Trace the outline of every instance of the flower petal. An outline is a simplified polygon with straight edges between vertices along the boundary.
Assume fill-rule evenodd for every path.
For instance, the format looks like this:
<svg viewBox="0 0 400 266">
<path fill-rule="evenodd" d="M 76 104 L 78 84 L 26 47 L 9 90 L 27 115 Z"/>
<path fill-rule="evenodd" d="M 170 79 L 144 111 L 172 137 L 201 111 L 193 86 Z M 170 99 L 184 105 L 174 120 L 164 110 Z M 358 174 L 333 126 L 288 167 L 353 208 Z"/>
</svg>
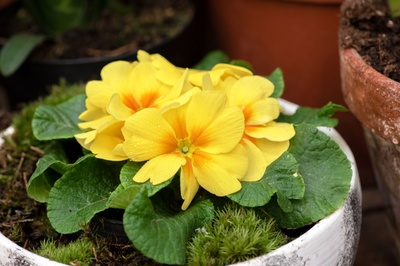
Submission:
<svg viewBox="0 0 400 266">
<path fill-rule="evenodd" d="M 130 93 L 136 101 L 136 102 L 140 104 L 140 108 L 157 107 L 153 105 L 153 104 L 156 99 L 166 91 L 170 88 L 166 86 L 165 87 L 155 78 L 155 74 L 156 70 L 151 63 L 141 63 L 136 66 L 135 70 L 131 72 L 130 80 L 129 84 L 133 84 L 130 89 Z"/>
<path fill-rule="evenodd" d="M 181 195 L 184 200 L 182 207 L 181 206 L 182 210 L 186 210 L 192 201 L 196 194 L 199 188 L 199 185 L 194 175 L 191 163 L 190 161 L 186 161 L 188 162 L 181 168 L 180 179 Z"/>
<path fill-rule="evenodd" d="M 242 145 L 237 145 L 231 152 L 217 155 L 206 153 L 199 151 L 193 154 L 193 171 L 198 183 L 209 192 L 218 196 L 225 196 L 241 190 L 241 184 L 238 179 L 243 178 L 248 169 L 248 160 L 246 152 Z"/>
<path fill-rule="evenodd" d="M 168 180 L 174 176 L 181 166 L 185 164 L 186 162 L 185 158 L 184 158 L 177 153 L 170 153 L 168 154 L 164 154 L 156 157 L 146 162 L 140 169 L 133 178 L 134 182 L 139 182 L 141 183 L 150 180 L 151 183 L 155 185 L 162 183 Z"/>
<path fill-rule="evenodd" d="M 245 109 L 243 110 L 246 122 L 246 125 L 258 125 L 270 122 L 278 117 L 280 113 L 280 105 L 278 100 L 274 98 L 266 98 L 255 102 L 245 107 Z"/>
<path fill-rule="evenodd" d="M 268 98 L 272 93 L 274 89 L 274 85 L 267 79 L 263 77 L 259 76 L 247 76 L 249 77 L 244 77 L 240 79 L 236 82 L 228 93 L 229 105 L 238 106 L 247 106 L 252 104 L 262 99 Z"/>
<path fill-rule="evenodd" d="M 100 108 L 93 105 L 87 97 L 85 101 L 86 109 L 86 110 L 79 115 L 79 119 L 83 121 L 97 120 L 105 115 L 108 115 L 104 112 L 104 108 Z"/>
<path fill-rule="evenodd" d="M 264 174 L 266 169 L 267 164 L 261 151 L 256 145 L 249 140 L 247 139 L 243 139 L 241 143 L 243 145 L 247 152 L 249 165 L 248 166 L 248 170 L 246 174 L 240 181 L 251 182 L 260 180 Z"/>
<path fill-rule="evenodd" d="M 106 124 L 110 123 L 114 120 L 112 116 L 108 115 L 104 116 L 103 116 L 98 119 L 86 122 L 79 123 L 78 126 L 82 129 L 97 129 Z"/>
<path fill-rule="evenodd" d="M 106 127 L 99 131 L 95 139 L 91 145 L 90 150 L 95 154 L 97 158 L 114 161 L 126 160 L 127 159 L 126 155 L 121 156 L 121 154 L 114 154 L 113 151 L 119 144 L 123 143 L 124 139 L 122 135 L 121 129 L 124 124 L 123 122 L 114 122 Z"/>
<path fill-rule="evenodd" d="M 223 72 L 222 78 L 225 78 L 227 76 L 233 76 L 237 78 L 248 76 L 252 76 L 253 74 L 249 69 L 231 64 L 219 63 L 220 64 L 216 64 L 212 69 L 212 71 L 215 71 L 222 70 Z"/>
<path fill-rule="evenodd" d="M 187 127 L 192 144 L 204 151 L 215 153 L 228 152 L 234 148 L 239 143 L 244 131 L 244 120 L 242 112 L 239 107 L 226 107 L 226 97 L 222 92 L 214 91 L 206 91 L 193 95 L 192 99 L 188 106 L 186 119 Z"/>
<path fill-rule="evenodd" d="M 123 149 L 127 156 L 134 161 L 143 161 L 151 159 L 162 154 L 171 153 L 177 149 L 177 141 L 173 130 L 170 124 L 168 124 L 161 114 L 159 110 L 154 108 L 147 108 L 136 113 L 126 120 L 123 130 L 124 132 L 124 136 L 131 136 L 123 143 Z"/>
<path fill-rule="evenodd" d="M 91 143 L 95 138 L 97 134 L 97 132 L 96 130 L 93 130 L 86 132 L 74 135 L 75 138 L 82 147 L 88 150 L 90 150 L 90 145 Z"/>
<path fill-rule="evenodd" d="M 117 92 L 121 92 L 126 91 L 129 85 L 126 81 L 129 80 L 129 77 L 132 71 L 136 66 L 130 62 L 124 61 L 115 61 L 110 63 L 103 67 L 100 74 L 103 81 L 105 83 L 112 87 L 113 89 L 112 93 Z"/>
<path fill-rule="evenodd" d="M 292 124 L 284 123 L 280 123 L 272 121 L 265 126 L 247 126 L 245 130 L 245 133 L 250 136 L 254 138 L 265 138 L 271 141 L 283 141 L 291 139 L 295 134 L 295 132 L 294 128 Z"/>
<path fill-rule="evenodd" d="M 92 80 L 87 83 L 86 88 L 86 94 L 92 105 L 97 107 L 100 108 L 105 108 L 107 105 L 110 98 L 112 94 L 116 92 L 115 89 L 108 84 L 102 81 L 96 80 Z"/>
<path fill-rule="evenodd" d="M 131 109 L 126 106 L 125 105 L 122 101 L 121 97 L 118 93 L 114 93 L 111 97 L 109 102 L 107 106 L 107 110 L 109 114 L 110 114 L 115 118 L 119 120 L 123 121 L 130 117 L 134 112 L 135 111 Z"/>
<path fill-rule="evenodd" d="M 266 161 L 267 166 L 280 157 L 284 152 L 288 150 L 290 143 L 289 141 L 275 142 L 270 141 L 266 139 L 253 139 L 254 144 L 260 149 Z"/>
</svg>

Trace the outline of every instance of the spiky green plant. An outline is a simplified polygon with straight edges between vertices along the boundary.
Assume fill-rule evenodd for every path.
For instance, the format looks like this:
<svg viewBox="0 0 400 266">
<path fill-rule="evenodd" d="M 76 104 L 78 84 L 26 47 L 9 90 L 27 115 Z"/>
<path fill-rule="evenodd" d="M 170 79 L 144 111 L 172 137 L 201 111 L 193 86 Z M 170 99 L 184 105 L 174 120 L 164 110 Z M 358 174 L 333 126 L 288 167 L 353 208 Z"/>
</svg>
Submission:
<svg viewBox="0 0 400 266">
<path fill-rule="evenodd" d="M 225 265 L 242 261 L 265 254 L 277 248 L 286 243 L 287 237 L 277 228 L 274 220 L 260 218 L 253 209 L 245 208 L 232 205 L 229 205 L 223 209 L 217 211 L 213 223 L 197 230 L 188 248 L 188 265 L 192 266 L 203 265 Z"/>
</svg>

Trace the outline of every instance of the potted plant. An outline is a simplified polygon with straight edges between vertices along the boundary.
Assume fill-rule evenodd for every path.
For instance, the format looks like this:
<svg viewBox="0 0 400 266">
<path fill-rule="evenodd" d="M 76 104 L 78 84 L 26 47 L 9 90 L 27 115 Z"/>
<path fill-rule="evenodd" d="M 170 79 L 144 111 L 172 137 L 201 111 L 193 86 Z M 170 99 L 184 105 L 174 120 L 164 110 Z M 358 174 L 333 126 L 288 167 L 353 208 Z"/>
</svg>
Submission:
<svg viewBox="0 0 400 266">
<path fill-rule="evenodd" d="M 399 5 L 399 1 L 345 1 L 342 7 L 340 37 L 340 53 L 343 97 L 352 113 L 357 117 L 364 127 L 365 137 L 374 170 L 375 176 L 389 211 L 389 223 L 397 244 L 399 244 L 400 221 L 399 216 L 400 201 L 398 197 L 399 163 L 400 156 L 399 149 L 400 132 L 398 123 L 400 115 L 399 109 L 400 101 L 400 80 L 398 75 L 399 61 L 397 53 L 397 41 L 400 25 L 398 10 L 393 4 Z"/>
<path fill-rule="evenodd" d="M 35 110 L 32 121 L 33 135 L 41 141 L 40 150 L 45 152 L 27 183 L 28 196 L 47 205 L 47 215 L 52 226 L 61 234 L 73 234 L 96 230 L 91 227 L 97 219 L 104 225 L 109 218 L 120 218 L 127 238 L 143 254 L 159 263 L 196 265 L 206 263 L 217 265 L 242 262 L 263 265 L 267 263 L 289 265 L 306 261 L 318 264 L 328 260 L 334 264 L 351 265 L 357 248 L 360 227 L 361 199 L 357 169 L 351 152 L 341 137 L 331 127 L 338 123 L 331 116 L 344 107 L 330 103 L 320 109 L 304 108 L 279 99 L 283 92 L 283 79 L 278 69 L 267 78 L 255 75 L 246 68 L 232 64 L 220 63 L 221 54 L 214 54 L 197 66 L 203 69 L 185 69 L 177 67 L 160 55 L 139 51 L 137 62 L 116 61 L 102 68 L 101 80 L 90 81 L 86 87 L 86 94 L 79 94 L 56 105 L 40 105 Z M 251 255 L 241 254 L 242 248 L 234 249 L 226 256 L 227 245 L 238 247 L 240 240 L 270 239 L 265 236 L 246 237 L 251 231 L 260 232 L 250 221 L 273 229 L 275 224 L 286 232 L 274 231 L 269 242 L 292 240 L 265 257 L 248 258 L 262 255 L 253 252 L 265 248 L 254 244 L 244 243 Z M 219 247 L 202 243 L 215 243 L 219 246 L 228 236 L 236 240 Z M 321 247 L 320 256 L 315 256 L 315 244 Z M 241 217 L 251 211 L 249 219 Z M 118 237 L 117 233 L 112 233 L 112 238 Z M 228 227 L 228 233 L 220 234 Z"/>
<path fill-rule="evenodd" d="M 72 0 L 64 1 L 32 1 L 20 0 L 2 11 L 1 20 L 2 28 L 0 35 L 2 39 L 0 57 L 0 82 L 7 90 L 11 102 L 14 109 L 18 102 L 31 100 L 45 94 L 49 86 L 56 84 L 63 78 L 72 83 L 83 82 L 96 77 L 104 65 L 115 60 L 135 60 L 137 49 L 144 49 L 153 52 L 158 52 L 168 55 L 174 63 L 184 65 L 193 64 L 196 56 L 196 46 L 191 44 L 192 37 L 189 32 L 189 27 L 193 25 L 194 7 L 189 0 L 154 2 L 156 1 L 131 1 L 127 0 L 113 1 L 104 0 L 98 1 L 76 1 Z M 173 52 L 179 50 L 180 54 Z"/>
</svg>

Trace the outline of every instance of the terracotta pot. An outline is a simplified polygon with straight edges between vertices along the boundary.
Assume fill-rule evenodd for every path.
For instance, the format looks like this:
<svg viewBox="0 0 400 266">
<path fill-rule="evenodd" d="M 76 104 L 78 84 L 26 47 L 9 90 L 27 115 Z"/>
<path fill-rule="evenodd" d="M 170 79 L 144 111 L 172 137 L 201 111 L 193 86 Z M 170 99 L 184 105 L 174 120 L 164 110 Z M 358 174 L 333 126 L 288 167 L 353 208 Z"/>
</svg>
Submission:
<svg viewBox="0 0 400 266">
<path fill-rule="evenodd" d="M 368 66 L 355 49 L 340 49 L 340 55 L 342 84 L 342 88 L 345 100 L 353 114 L 360 120 L 364 127 L 368 147 L 376 178 L 389 211 L 390 215 L 390 224 L 400 251 L 400 144 L 400 83 L 390 79 L 378 72 L 370 66 Z"/>
<path fill-rule="evenodd" d="M 361 224 L 361 187 L 356 164 L 352 153 L 349 147 L 336 130 L 332 129 L 320 128 L 330 137 L 337 142 L 347 156 L 351 164 L 352 170 L 352 176 L 349 194 L 344 204 L 337 210 L 333 213 L 317 223 L 305 233 L 296 239 L 268 254 L 243 262 L 235 264 L 237 266 L 251 266 L 274 265 L 288 266 L 297 265 L 353 265 L 355 258 L 360 234 Z M 41 265 L 56 266 L 62 265 L 39 256 L 24 249 L 18 246 L 0 233 L 0 265 L 28 265 L 37 266 Z M 294 112 L 297 106 L 281 99 L 281 103 L 286 113 L 290 114 Z M 13 133 L 10 130 L 7 134 Z M 1 141 L 2 134 L 0 134 Z"/>
<path fill-rule="evenodd" d="M 337 38 L 339 22 L 339 17 L 341 0 L 320 1 L 316 0 L 301 1 L 261 0 L 231 0 L 228 6 L 225 0 L 210 0 L 209 4 L 217 46 L 228 53 L 233 59 L 244 59 L 251 63 L 256 73 L 265 75 L 271 73 L 276 67 L 280 67 L 284 73 L 286 89 L 283 97 L 302 105 L 319 106 L 331 100 L 341 100 L 340 85 L 339 64 L 337 48 L 338 44 Z"/>
<path fill-rule="evenodd" d="M 214 46 L 226 52 L 231 58 L 248 60 L 253 66 L 256 73 L 266 75 L 272 72 L 276 67 L 280 67 L 283 71 L 285 79 L 285 90 L 283 98 L 303 106 L 320 107 L 331 101 L 340 104 L 344 104 L 340 86 L 340 75 L 338 45 L 338 37 L 340 6 L 343 0 L 230 0 L 228 5 L 226 0 L 208 0 L 211 24 L 210 30 L 214 32 L 213 37 L 215 41 Z M 357 160 L 362 183 L 373 184 L 374 180 L 370 173 L 372 172 L 364 139 L 358 137 L 363 134 L 360 124 L 352 114 L 348 112 L 337 114 L 340 123 L 337 129 L 349 144 Z"/>
</svg>

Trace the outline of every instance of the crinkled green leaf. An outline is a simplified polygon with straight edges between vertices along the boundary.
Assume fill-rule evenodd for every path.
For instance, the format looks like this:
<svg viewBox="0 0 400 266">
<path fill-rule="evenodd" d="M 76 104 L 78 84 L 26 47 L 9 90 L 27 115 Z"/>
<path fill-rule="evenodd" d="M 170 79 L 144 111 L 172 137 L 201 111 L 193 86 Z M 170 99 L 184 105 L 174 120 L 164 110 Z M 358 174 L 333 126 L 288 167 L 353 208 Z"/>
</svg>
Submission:
<svg viewBox="0 0 400 266">
<path fill-rule="evenodd" d="M 80 230 L 82 226 L 86 225 L 96 213 L 100 212 L 106 209 L 106 205 L 111 192 L 115 190 L 119 183 L 119 173 L 122 166 L 120 163 L 104 161 L 97 159 L 92 156 L 87 156 L 82 160 L 75 164 L 59 179 L 55 183 L 49 194 L 48 203 L 48 217 L 54 229 L 61 233 L 67 234 L 76 232 Z"/>
<path fill-rule="evenodd" d="M 271 97 L 275 98 L 279 98 L 282 96 L 284 89 L 285 85 L 284 81 L 283 74 L 282 70 L 280 68 L 276 68 L 267 78 L 274 84 L 274 91 Z"/>
<path fill-rule="evenodd" d="M 28 183 L 27 192 L 30 197 L 39 202 L 46 202 L 47 200 L 50 189 L 52 188 L 56 180 L 58 180 L 61 176 L 66 170 L 68 166 L 67 165 L 68 160 L 64 152 L 64 151 L 60 145 L 52 145 L 45 151 L 45 155 L 37 162 L 35 171 L 31 176 Z"/>
<path fill-rule="evenodd" d="M 291 211 L 291 206 L 287 199 L 299 199 L 303 197 L 305 188 L 304 182 L 301 176 L 298 172 L 299 165 L 293 155 L 286 152 L 269 166 L 268 166 L 262 179 L 256 182 L 242 182 L 242 189 L 238 192 L 228 196 L 232 200 L 243 206 L 254 207 L 263 206 L 268 203 L 272 196 L 276 193 L 280 199 L 281 207 L 284 211 Z"/>
<path fill-rule="evenodd" d="M 271 200 L 267 206 L 267 212 L 275 218 L 280 227 L 287 228 L 298 228 L 320 220 L 333 212 L 343 204 L 348 195 L 352 174 L 350 162 L 335 141 L 312 125 L 304 124 L 295 126 L 296 133 L 295 137 L 291 140 L 291 145 L 289 151 L 296 159 L 299 164 L 299 172 L 303 177 L 305 184 L 305 193 L 303 199 L 291 200 L 293 210 L 290 212 L 284 212 L 275 200 Z"/>
<path fill-rule="evenodd" d="M 62 103 L 54 106 L 43 105 L 36 108 L 32 122 L 33 135 L 39 140 L 64 139 L 73 138 L 75 134 L 83 132 L 77 125 L 81 122 L 78 117 L 85 109 L 85 100 L 86 96 L 84 94 L 80 94 Z"/>
<path fill-rule="evenodd" d="M 119 185 L 116 190 L 113 191 L 110 196 L 108 200 L 107 205 L 108 208 L 121 209 L 126 209 L 130 203 L 136 196 L 141 190 L 141 186 L 134 186 L 128 187 L 126 188 L 121 185 Z"/>
<path fill-rule="evenodd" d="M 28 57 L 35 47 L 42 43 L 46 36 L 40 35 L 36 35 L 24 33 L 20 33 L 12 36 L 4 44 L 0 52 L 0 71 L 3 76 L 7 77 L 13 74 L 23 63 Z"/>
<path fill-rule="evenodd" d="M 125 230 L 129 238 L 137 249 L 139 249 L 144 255 L 161 263 L 179 265 L 186 263 L 186 248 L 187 244 L 195 230 L 212 221 L 214 214 L 214 209 L 212 204 L 209 200 L 199 202 L 193 205 L 185 211 L 174 214 L 165 210 L 165 206 L 168 202 L 158 193 L 150 200 L 146 191 L 141 191 L 130 204 L 125 212 L 123 220 Z"/>
<path fill-rule="evenodd" d="M 332 117 L 336 112 L 341 111 L 346 111 L 347 109 L 343 106 L 330 102 L 321 108 L 299 107 L 293 115 L 287 115 L 281 114 L 277 121 L 281 122 L 285 122 L 295 124 L 303 124 L 301 123 L 317 126 L 331 127 L 335 127 L 338 123 L 338 119 Z"/>
</svg>

